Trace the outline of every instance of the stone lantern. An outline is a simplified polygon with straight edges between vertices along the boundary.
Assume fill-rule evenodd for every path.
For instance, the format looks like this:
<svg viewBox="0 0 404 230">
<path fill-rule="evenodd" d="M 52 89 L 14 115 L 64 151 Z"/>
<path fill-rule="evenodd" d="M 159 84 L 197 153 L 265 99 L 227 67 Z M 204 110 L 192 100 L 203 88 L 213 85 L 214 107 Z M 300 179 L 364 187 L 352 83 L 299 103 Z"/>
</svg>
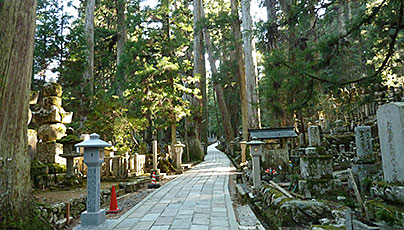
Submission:
<svg viewBox="0 0 404 230">
<path fill-rule="evenodd" d="M 81 154 L 76 152 L 74 147 L 76 143 L 78 143 L 80 139 L 77 137 L 73 135 L 69 135 L 64 137 L 60 140 L 57 142 L 63 144 L 63 154 L 60 155 L 60 157 L 66 158 L 66 165 L 67 169 L 66 178 L 68 179 L 73 178 L 75 177 L 74 170 L 74 158 L 82 156 Z"/>
<path fill-rule="evenodd" d="M 253 181 L 254 189 L 257 190 L 260 188 L 261 182 L 261 172 L 260 163 L 260 157 L 262 154 L 262 144 L 264 144 L 265 143 L 256 139 L 252 139 L 254 140 L 250 141 L 247 143 L 250 147 L 250 153 L 252 156 L 253 176 Z"/>
<path fill-rule="evenodd" d="M 81 224 L 84 226 L 96 226 L 101 224 L 105 222 L 105 210 L 100 208 L 100 169 L 101 165 L 104 161 L 104 147 L 111 147 L 112 145 L 100 139 L 98 134 L 94 133 L 90 135 L 90 139 L 75 145 L 77 147 L 84 147 L 84 163 L 88 166 L 87 173 L 87 210 L 81 214 Z"/>
<path fill-rule="evenodd" d="M 175 157 L 175 164 L 177 171 L 177 173 L 182 173 L 182 158 L 183 148 L 186 146 L 179 141 L 174 145 Z"/>
</svg>

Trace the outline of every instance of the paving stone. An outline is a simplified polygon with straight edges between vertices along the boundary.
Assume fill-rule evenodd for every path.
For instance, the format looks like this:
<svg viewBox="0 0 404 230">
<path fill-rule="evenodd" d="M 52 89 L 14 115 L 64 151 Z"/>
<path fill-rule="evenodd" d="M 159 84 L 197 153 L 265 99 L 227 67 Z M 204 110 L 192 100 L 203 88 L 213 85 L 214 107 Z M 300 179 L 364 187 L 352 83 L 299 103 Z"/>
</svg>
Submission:
<svg viewBox="0 0 404 230">
<path fill-rule="evenodd" d="M 154 224 L 155 225 L 169 225 L 167 226 L 171 225 L 172 221 L 173 223 L 174 217 L 163 217 L 159 216 L 161 217 L 157 218 Z"/>
<path fill-rule="evenodd" d="M 193 230 L 208 230 L 209 228 L 209 226 L 207 225 L 196 225 L 192 224 L 190 229 Z"/>
<path fill-rule="evenodd" d="M 226 188 L 231 163 L 224 154 L 210 146 L 204 162 L 194 167 L 180 176 L 164 185 L 158 190 L 146 197 L 143 204 L 130 211 L 130 214 L 120 217 L 124 220 L 119 219 L 120 223 L 116 224 L 109 229 L 116 229 L 123 230 L 129 227 L 136 230 L 147 229 L 157 230 L 162 229 L 192 229 L 196 230 L 221 229 L 226 230 L 232 228 L 236 228 L 234 213 L 227 210 L 232 205 L 227 203 L 229 199 L 227 187 Z M 229 217 L 228 215 L 234 215 Z"/>
<path fill-rule="evenodd" d="M 152 213 L 148 214 L 147 214 L 140 220 L 143 221 L 153 221 L 153 222 L 158 218 L 160 214 Z"/>
<path fill-rule="evenodd" d="M 168 230 L 170 226 L 168 225 L 164 226 L 154 226 L 150 229 L 153 230 Z"/>
<path fill-rule="evenodd" d="M 139 221 L 141 222 L 137 222 L 139 223 L 135 225 L 134 229 L 139 230 L 145 230 L 145 229 L 149 230 L 151 227 L 153 223 L 153 221 Z"/>
<path fill-rule="evenodd" d="M 139 218 L 132 218 L 130 219 L 128 218 L 124 220 L 115 228 L 123 229 L 125 228 L 129 228 L 133 226 L 138 222 L 139 222 Z"/>
</svg>

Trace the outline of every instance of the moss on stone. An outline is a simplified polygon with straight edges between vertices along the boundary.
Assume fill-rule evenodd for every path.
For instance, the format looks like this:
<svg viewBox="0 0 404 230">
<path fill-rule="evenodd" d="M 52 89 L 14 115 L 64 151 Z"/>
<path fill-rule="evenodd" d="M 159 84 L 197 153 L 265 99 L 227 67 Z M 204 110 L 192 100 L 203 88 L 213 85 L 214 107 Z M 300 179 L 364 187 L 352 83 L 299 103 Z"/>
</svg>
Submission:
<svg viewBox="0 0 404 230">
<path fill-rule="evenodd" d="M 375 219 L 379 221 L 384 221 L 389 224 L 392 225 L 397 225 L 402 226 L 404 222 L 404 209 L 400 207 L 384 203 L 384 202 L 377 200 L 368 200 L 370 201 L 366 201 L 365 205 L 368 207 L 369 211 L 373 214 Z"/>
<path fill-rule="evenodd" d="M 316 152 L 320 155 L 326 155 L 326 148 L 322 146 L 316 146 L 315 149 L 316 147 Z"/>
<path fill-rule="evenodd" d="M 81 141 L 79 137 L 75 135 L 68 135 L 64 137 L 57 141 L 59 143 L 77 143 Z"/>
</svg>

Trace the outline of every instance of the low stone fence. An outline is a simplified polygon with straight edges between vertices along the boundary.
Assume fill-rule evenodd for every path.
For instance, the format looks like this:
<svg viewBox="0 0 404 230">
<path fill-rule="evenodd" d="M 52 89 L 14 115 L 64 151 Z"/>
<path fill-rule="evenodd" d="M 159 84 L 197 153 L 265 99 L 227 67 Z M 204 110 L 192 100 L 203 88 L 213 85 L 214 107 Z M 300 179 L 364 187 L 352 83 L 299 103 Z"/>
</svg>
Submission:
<svg viewBox="0 0 404 230">
<path fill-rule="evenodd" d="M 38 206 L 38 210 L 42 217 L 43 218 L 48 221 L 51 225 L 57 229 L 65 229 L 66 221 L 66 214 L 67 204 L 70 203 L 70 219 L 75 218 L 79 218 L 81 213 L 86 210 L 86 196 L 84 194 L 80 196 L 63 202 L 57 203 L 50 205 L 46 205 Z M 123 195 L 127 193 L 131 193 L 137 191 L 138 189 L 145 188 L 150 182 L 150 177 L 143 177 L 130 182 L 121 182 L 116 192 L 118 197 Z M 101 206 L 106 206 L 110 203 L 111 191 L 110 189 L 104 189 L 100 191 L 100 198 Z"/>
</svg>

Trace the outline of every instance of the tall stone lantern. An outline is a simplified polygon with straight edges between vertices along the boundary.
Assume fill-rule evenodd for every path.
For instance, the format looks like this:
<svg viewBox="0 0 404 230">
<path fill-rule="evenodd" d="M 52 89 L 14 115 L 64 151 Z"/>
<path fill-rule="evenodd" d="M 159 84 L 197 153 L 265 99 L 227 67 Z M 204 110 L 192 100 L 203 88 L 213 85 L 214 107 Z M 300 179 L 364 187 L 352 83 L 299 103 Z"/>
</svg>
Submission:
<svg viewBox="0 0 404 230">
<path fill-rule="evenodd" d="M 105 222 L 105 210 L 100 208 L 100 169 L 101 165 L 104 161 L 104 148 L 113 146 L 106 142 L 101 140 L 99 135 L 95 133 L 90 135 L 90 139 L 75 145 L 77 147 L 84 147 L 84 163 L 88 166 L 87 173 L 87 210 L 81 214 L 81 224 L 84 226 L 96 226 L 101 224 Z"/>
<path fill-rule="evenodd" d="M 175 160 L 175 164 L 177 171 L 177 173 L 182 173 L 182 158 L 183 148 L 186 146 L 179 141 L 174 146 L 174 150 L 176 155 Z"/>
<path fill-rule="evenodd" d="M 252 189 L 256 191 L 260 188 L 261 182 L 261 177 L 260 158 L 262 154 L 262 144 L 264 144 L 265 143 L 254 138 L 253 139 L 253 140 L 246 143 L 250 146 L 250 153 L 252 156 L 253 177 L 253 183 L 254 189 Z"/>
</svg>

